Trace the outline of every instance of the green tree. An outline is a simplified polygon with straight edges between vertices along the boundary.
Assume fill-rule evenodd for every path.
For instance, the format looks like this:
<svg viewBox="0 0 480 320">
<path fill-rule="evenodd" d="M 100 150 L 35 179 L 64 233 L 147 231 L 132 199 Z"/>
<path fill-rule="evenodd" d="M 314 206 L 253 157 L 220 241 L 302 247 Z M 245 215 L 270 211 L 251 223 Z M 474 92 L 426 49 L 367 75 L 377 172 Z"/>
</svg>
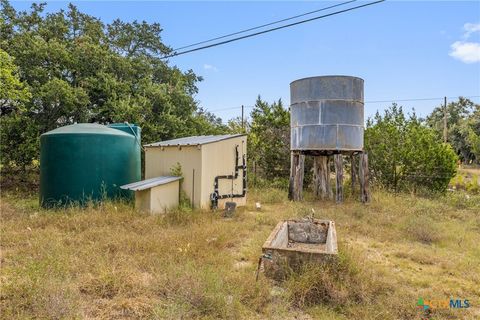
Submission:
<svg viewBox="0 0 480 320">
<path fill-rule="evenodd" d="M 222 119 L 218 117 L 212 113 L 205 110 L 203 108 L 199 108 L 195 113 L 193 120 L 189 125 L 191 129 L 191 135 L 215 135 L 224 134 L 228 133 L 228 126 L 222 123 Z"/>
<path fill-rule="evenodd" d="M 247 119 L 241 120 L 243 119 L 239 116 L 229 120 L 227 125 L 228 129 L 227 129 L 229 133 L 234 134 L 246 134 L 248 133 L 248 129 L 250 125 Z"/>
<path fill-rule="evenodd" d="M 367 128 L 365 132 L 365 148 L 370 156 L 370 168 L 375 181 L 389 189 L 396 190 L 409 190 L 416 191 L 420 189 L 432 191 L 445 191 L 451 178 L 456 174 L 456 166 L 457 156 L 450 146 L 442 143 L 435 131 L 427 126 L 418 119 L 415 114 L 406 117 L 401 107 L 394 104 L 386 110 L 383 116 L 377 112 L 374 118 L 367 121 Z"/>
<path fill-rule="evenodd" d="M 450 143 L 463 162 L 467 162 L 474 161 L 480 164 L 480 158 L 475 151 L 479 149 L 478 142 L 474 137 L 480 135 L 480 105 L 475 103 L 468 99 L 461 97 L 456 101 L 447 104 L 447 125 L 448 129 L 447 136 L 448 143 Z M 439 105 L 426 119 L 428 125 L 435 130 L 438 137 L 443 137 L 444 123 L 444 107 Z"/>
<path fill-rule="evenodd" d="M 18 68 L 14 63 L 13 58 L 8 53 L 1 49 L 0 50 L 0 116 L 2 116 L 15 112 L 23 111 L 24 105 L 31 97 L 29 90 L 20 79 L 18 73 Z"/>
<path fill-rule="evenodd" d="M 20 79 L 18 73 L 18 69 L 14 62 L 13 58 L 0 48 L 0 155 L 2 166 L 2 171 L 16 167 L 23 169 L 30 164 L 35 154 L 38 143 L 38 131 L 35 124 L 31 120 L 25 113 L 25 105 L 31 97 L 29 90 Z"/>
<path fill-rule="evenodd" d="M 257 165 L 261 170 L 264 177 L 268 179 L 272 179 L 281 176 L 288 177 L 290 162 L 290 114 L 288 110 L 284 108 L 281 100 L 270 104 L 262 100 L 259 95 L 253 110 L 251 113 L 251 121 L 249 126 L 248 147 L 248 152 L 250 161 L 255 161 Z"/>
<path fill-rule="evenodd" d="M 477 162 L 479 162 L 480 160 L 480 135 L 476 134 L 474 130 L 470 128 L 468 133 L 467 140 L 468 142 L 471 146 L 471 152 L 474 156 Z"/>
<path fill-rule="evenodd" d="M 0 48 L 13 57 L 18 70 L 19 79 L 31 93 L 31 97 L 16 95 L 2 101 L 2 116 L 18 104 L 25 108 L 24 116 L 29 118 L 29 129 L 37 135 L 57 127 L 78 122 L 96 122 L 104 124 L 127 121 L 141 126 L 144 142 L 151 142 L 189 135 L 218 133 L 227 129 L 216 117 L 198 108 L 198 104 L 193 97 L 197 92 L 196 82 L 203 80 L 191 70 L 184 72 L 175 66 L 171 66 L 161 57 L 171 52 L 170 48 L 161 41 L 162 28 L 158 23 L 150 24 L 144 21 L 123 22 L 117 19 L 108 25 L 96 18 L 81 12 L 73 5 L 69 5 L 68 10 L 51 13 L 45 13 L 45 4 L 32 4 L 31 10 L 18 12 L 5 0 L 0 0 Z M 14 133 L 21 130 L 13 127 L 23 122 L 9 119 L 10 130 L 3 137 L 4 141 L 13 141 L 18 138 Z M 32 153 L 26 151 L 22 158 L 36 159 L 38 153 L 38 143 Z M 18 154 L 31 149 L 18 147 L 14 152 Z M 12 82 L 13 87 L 19 85 Z M 4 108 L 3 103 L 9 104 Z"/>
</svg>

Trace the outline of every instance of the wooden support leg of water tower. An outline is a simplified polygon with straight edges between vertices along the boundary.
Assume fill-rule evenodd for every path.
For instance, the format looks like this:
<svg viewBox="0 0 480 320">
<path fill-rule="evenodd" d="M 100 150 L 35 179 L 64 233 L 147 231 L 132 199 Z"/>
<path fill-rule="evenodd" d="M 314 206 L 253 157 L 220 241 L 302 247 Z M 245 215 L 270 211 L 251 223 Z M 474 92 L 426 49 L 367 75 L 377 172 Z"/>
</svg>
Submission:
<svg viewBox="0 0 480 320">
<path fill-rule="evenodd" d="M 334 157 L 335 170 L 336 178 L 336 203 L 342 203 L 344 199 L 343 194 L 343 155 L 341 154 L 335 154 Z"/>
<path fill-rule="evenodd" d="M 360 153 L 359 168 L 360 191 L 360 198 L 362 203 L 367 203 L 370 201 L 369 182 L 369 177 L 368 158 L 368 154 L 366 153 Z"/>
<path fill-rule="evenodd" d="M 315 197 L 321 199 L 330 199 L 332 195 L 332 191 L 330 183 L 330 174 L 329 170 L 328 161 L 329 160 L 328 156 L 314 156 L 313 171 L 313 189 Z"/>
<path fill-rule="evenodd" d="M 356 187 L 358 174 L 357 167 L 357 163 L 355 160 L 355 156 L 353 153 L 350 155 L 351 173 L 351 189 L 352 195 L 355 195 L 355 191 Z"/>
<path fill-rule="evenodd" d="M 291 152 L 291 168 L 290 172 L 289 195 L 289 199 L 295 201 L 302 201 L 302 195 L 304 175 L 304 162 L 305 156 L 295 152 Z"/>
</svg>

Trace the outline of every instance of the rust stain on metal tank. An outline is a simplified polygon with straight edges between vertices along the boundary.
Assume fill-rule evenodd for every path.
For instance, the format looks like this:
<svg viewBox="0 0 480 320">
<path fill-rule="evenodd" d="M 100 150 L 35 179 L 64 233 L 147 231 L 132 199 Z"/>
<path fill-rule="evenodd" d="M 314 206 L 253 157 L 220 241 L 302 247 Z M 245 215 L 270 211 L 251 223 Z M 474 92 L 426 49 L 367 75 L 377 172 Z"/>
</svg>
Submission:
<svg viewBox="0 0 480 320">
<path fill-rule="evenodd" d="M 291 150 L 306 152 L 323 150 L 344 151 L 363 151 L 364 115 L 364 94 L 363 90 L 364 82 L 362 78 L 347 76 L 320 76 L 296 80 L 290 84 L 291 98 Z"/>
</svg>

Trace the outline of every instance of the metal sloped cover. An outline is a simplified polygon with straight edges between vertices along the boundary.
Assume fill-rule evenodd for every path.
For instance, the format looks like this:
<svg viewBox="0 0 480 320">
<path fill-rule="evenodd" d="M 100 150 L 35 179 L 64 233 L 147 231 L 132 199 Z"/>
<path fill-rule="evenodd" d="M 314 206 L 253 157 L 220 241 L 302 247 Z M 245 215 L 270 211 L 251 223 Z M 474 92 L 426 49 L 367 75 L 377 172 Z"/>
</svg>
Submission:
<svg viewBox="0 0 480 320">
<path fill-rule="evenodd" d="M 244 136 L 244 134 L 236 134 L 234 135 L 218 135 L 198 136 L 194 136 L 181 138 L 170 140 L 163 141 L 150 144 L 144 145 L 145 147 L 168 146 L 180 146 L 199 145 L 211 143 L 229 139 Z"/>
<path fill-rule="evenodd" d="M 157 186 L 165 184 L 182 179 L 182 177 L 172 176 L 159 176 L 161 177 L 157 177 L 145 180 L 140 181 L 125 185 L 124 185 L 119 188 L 126 190 L 130 190 L 137 191 L 149 189 Z"/>
</svg>

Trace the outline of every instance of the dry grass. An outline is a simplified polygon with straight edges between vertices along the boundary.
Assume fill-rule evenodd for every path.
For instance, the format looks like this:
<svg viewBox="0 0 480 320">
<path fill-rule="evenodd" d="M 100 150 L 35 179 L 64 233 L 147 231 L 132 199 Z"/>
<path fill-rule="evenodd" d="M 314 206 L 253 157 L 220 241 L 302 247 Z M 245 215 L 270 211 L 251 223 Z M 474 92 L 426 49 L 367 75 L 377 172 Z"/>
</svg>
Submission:
<svg viewBox="0 0 480 320">
<path fill-rule="evenodd" d="M 278 190 L 250 190 L 248 207 L 238 210 L 233 219 L 223 219 L 219 213 L 179 211 L 163 216 L 152 216 L 136 212 L 130 205 L 123 203 L 109 203 L 84 209 L 70 208 L 55 211 L 39 209 L 36 197 L 21 193 L 3 193 L 1 201 L 1 282 L 0 305 L 2 318 L 85 319 L 191 319 L 411 319 L 421 317 L 414 304 L 419 297 L 438 299 L 456 297 L 470 300 L 473 307 L 467 310 L 455 310 L 434 314 L 435 319 L 480 318 L 480 247 L 480 196 L 457 193 L 440 198 L 426 199 L 402 195 L 396 197 L 377 190 L 371 204 L 365 206 L 351 199 L 342 205 L 326 202 L 292 203 L 286 200 L 286 193 Z M 283 284 L 274 283 L 262 277 L 255 283 L 256 263 L 261 252 L 261 246 L 277 222 L 281 219 L 308 215 L 313 207 L 318 217 L 336 220 L 340 249 L 340 261 L 334 266 L 310 266 Z M 262 212 L 255 211 L 255 201 L 262 202 Z"/>
<path fill-rule="evenodd" d="M 471 194 L 480 194 L 480 168 L 477 166 L 469 166 L 463 165 L 458 171 L 456 176 L 450 181 L 450 188 L 457 190 L 463 190 Z"/>
</svg>

